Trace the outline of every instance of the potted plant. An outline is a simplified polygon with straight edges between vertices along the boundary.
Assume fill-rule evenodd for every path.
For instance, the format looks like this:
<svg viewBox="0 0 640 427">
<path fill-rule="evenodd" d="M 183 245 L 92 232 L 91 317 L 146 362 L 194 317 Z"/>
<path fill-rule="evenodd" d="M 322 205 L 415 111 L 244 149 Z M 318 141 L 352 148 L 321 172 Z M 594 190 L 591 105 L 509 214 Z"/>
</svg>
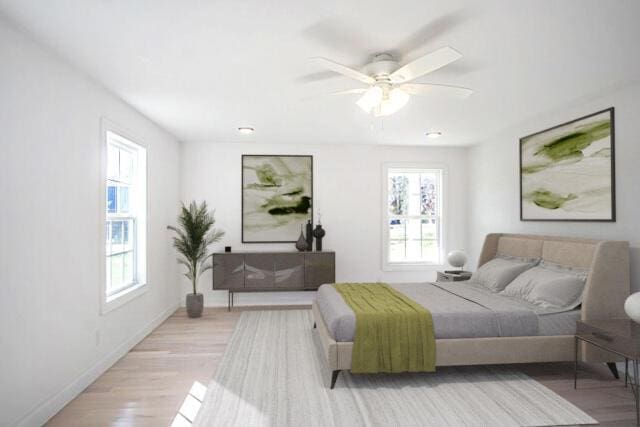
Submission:
<svg viewBox="0 0 640 427">
<path fill-rule="evenodd" d="M 188 316 L 192 318 L 201 317 L 203 308 L 203 294 L 197 292 L 197 282 L 202 273 L 214 267 L 209 259 L 208 246 L 213 243 L 219 241 L 225 232 L 212 227 L 215 225 L 214 212 L 209 212 L 205 200 L 199 205 L 193 200 L 187 209 L 183 203 L 178 219 L 178 227 L 167 226 L 177 235 L 173 237 L 173 245 L 179 254 L 178 262 L 186 267 L 187 271 L 184 275 L 191 280 L 193 292 L 186 295 L 186 305 Z"/>
</svg>

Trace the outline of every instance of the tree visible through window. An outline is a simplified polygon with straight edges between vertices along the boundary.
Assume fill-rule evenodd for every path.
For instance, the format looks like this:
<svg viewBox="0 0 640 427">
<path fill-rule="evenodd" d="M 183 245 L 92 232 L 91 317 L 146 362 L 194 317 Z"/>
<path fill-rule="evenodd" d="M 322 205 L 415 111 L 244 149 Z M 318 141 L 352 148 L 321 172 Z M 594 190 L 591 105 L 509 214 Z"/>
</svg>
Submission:
<svg viewBox="0 0 640 427">
<path fill-rule="evenodd" d="M 440 260 L 440 231 L 441 223 L 440 214 L 442 171 L 438 169 L 394 168 L 387 168 L 387 203 L 385 216 L 386 249 L 386 264 L 438 264 Z"/>
</svg>

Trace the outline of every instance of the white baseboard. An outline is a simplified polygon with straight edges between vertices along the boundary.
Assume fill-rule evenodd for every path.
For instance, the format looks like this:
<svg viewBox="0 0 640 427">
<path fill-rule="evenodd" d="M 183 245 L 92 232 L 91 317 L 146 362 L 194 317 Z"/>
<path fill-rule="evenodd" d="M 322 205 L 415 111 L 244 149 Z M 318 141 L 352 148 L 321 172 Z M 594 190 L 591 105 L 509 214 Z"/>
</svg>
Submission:
<svg viewBox="0 0 640 427">
<path fill-rule="evenodd" d="M 46 422 L 77 396 L 100 376 L 133 348 L 178 309 L 178 303 L 160 314 L 131 337 L 116 348 L 107 355 L 85 371 L 77 378 L 66 386 L 56 394 L 43 403 L 34 408 L 17 423 L 18 426 L 41 426 Z"/>
</svg>

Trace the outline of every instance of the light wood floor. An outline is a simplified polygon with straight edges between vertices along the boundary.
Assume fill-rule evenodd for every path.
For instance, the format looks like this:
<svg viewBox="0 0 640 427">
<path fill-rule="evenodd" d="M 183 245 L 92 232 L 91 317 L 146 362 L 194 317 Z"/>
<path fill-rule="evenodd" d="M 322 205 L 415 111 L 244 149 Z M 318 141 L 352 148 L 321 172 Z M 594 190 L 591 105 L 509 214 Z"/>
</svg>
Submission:
<svg viewBox="0 0 640 427">
<path fill-rule="evenodd" d="M 257 309 L 268 309 L 264 307 L 238 308 L 229 313 L 225 309 L 207 308 L 201 319 L 189 319 L 181 308 L 49 421 L 49 426 L 127 426 L 131 425 L 160 426 L 170 425 L 195 380 L 207 385 L 220 360 L 242 310 Z M 632 392 L 620 381 L 615 381 L 605 366 L 591 365 L 582 367 L 577 391 L 573 389 L 573 375 L 572 364 L 566 363 L 522 365 L 521 370 L 579 407 L 600 422 L 602 426 L 626 426 L 635 425 L 635 410 Z M 286 307 L 271 307 L 281 309 Z"/>
</svg>

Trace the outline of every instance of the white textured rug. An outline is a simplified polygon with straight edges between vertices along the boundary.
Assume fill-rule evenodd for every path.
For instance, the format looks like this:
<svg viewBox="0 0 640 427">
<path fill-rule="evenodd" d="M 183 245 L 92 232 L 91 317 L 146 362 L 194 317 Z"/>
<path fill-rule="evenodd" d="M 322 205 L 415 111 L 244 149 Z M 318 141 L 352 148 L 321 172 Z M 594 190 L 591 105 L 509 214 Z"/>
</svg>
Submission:
<svg viewBox="0 0 640 427">
<path fill-rule="evenodd" d="M 524 374 L 508 368 L 481 367 L 439 368 L 436 373 L 389 375 L 351 375 L 346 371 L 341 372 L 334 391 L 329 389 L 330 372 L 322 360 L 310 310 L 243 312 L 216 374 L 210 384 L 194 425 L 219 426 L 235 425 L 312 426 L 353 426 L 357 425 L 392 426 L 534 426 L 597 424 L 595 420 L 561 397 Z"/>
</svg>

